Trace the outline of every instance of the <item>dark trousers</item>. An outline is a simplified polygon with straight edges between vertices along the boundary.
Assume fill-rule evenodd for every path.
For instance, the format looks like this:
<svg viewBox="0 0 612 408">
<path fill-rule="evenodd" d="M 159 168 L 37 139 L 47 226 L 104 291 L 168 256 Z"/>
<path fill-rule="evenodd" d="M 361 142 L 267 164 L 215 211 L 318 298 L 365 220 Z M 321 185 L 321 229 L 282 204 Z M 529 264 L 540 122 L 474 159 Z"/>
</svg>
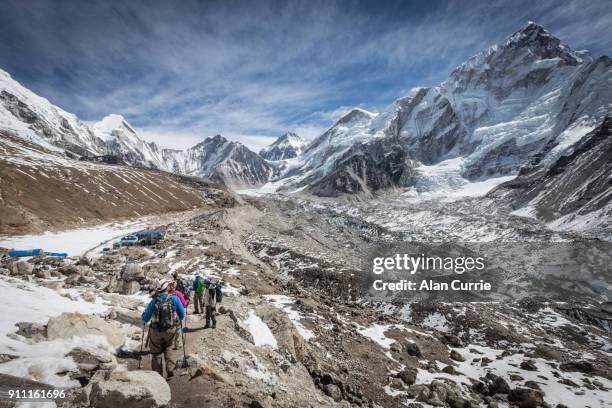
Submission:
<svg viewBox="0 0 612 408">
<path fill-rule="evenodd" d="M 212 324 L 213 327 L 217 326 L 216 325 L 216 307 L 207 305 L 206 308 L 206 326 L 210 326 Z"/>
<path fill-rule="evenodd" d="M 151 328 L 149 332 L 149 346 L 152 357 L 152 370 L 157 372 L 163 376 L 163 360 L 165 360 L 166 369 L 166 373 L 171 373 L 174 371 L 175 363 L 174 353 L 172 353 L 171 348 L 175 339 L 179 335 L 176 327 L 167 331 L 159 331 L 153 328 Z"/>
</svg>

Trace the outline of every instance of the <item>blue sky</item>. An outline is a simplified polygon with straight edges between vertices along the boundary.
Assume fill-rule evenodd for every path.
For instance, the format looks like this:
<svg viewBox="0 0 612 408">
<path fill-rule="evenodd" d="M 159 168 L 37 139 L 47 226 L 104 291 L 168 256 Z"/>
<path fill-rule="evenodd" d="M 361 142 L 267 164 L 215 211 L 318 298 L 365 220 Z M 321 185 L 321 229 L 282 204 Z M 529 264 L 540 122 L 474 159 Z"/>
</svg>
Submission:
<svg viewBox="0 0 612 408">
<path fill-rule="evenodd" d="M 40 1 L 4 0 L 0 17 L 0 66 L 27 87 L 87 121 L 95 121 L 112 112 L 124 115 L 146 138 L 166 147 L 186 148 L 209 136 L 219 133 L 257 149 L 289 129 L 309 138 L 319 135 L 349 108 L 356 105 L 376 112 L 417 86 L 431 86 L 443 81 L 455 66 L 493 43 L 499 42 L 532 19 L 576 49 L 588 49 L 595 55 L 612 55 L 612 8 L 609 1 L 495 1 L 235 1 L 207 2 L 187 1 Z"/>
</svg>

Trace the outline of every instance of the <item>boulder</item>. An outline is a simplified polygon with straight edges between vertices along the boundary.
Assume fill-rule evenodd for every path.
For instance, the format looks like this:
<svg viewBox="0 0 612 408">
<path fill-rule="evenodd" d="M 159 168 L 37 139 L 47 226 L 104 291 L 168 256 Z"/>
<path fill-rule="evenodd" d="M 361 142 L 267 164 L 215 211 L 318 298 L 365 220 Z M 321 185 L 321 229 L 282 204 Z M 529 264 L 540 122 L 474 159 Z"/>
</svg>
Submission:
<svg viewBox="0 0 612 408">
<path fill-rule="evenodd" d="M 153 263 L 146 265 L 146 270 L 151 273 L 154 274 L 159 275 L 163 275 L 167 274 L 171 271 L 170 270 L 169 266 L 165 263 L 161 262 L 157 263 Z"/>
<path fill-rule="evenodd" d="M 465 359 L 460 353 L 455 350 L 451 350 L 450 354 L 450 358 L 453 360 L 461 362 L 465 361 Z"/>
<path fill-rule="evenodd" d="M 586 374 L 590 373 L 594 370 L 593 365 L 590 361 L 580 360 L 578 361 L 572 361 L 560 364 L 559 368 L 563 371 L 570 372 L 577 372 L 586 373 Z"/>
<path fill-rule="evenodd" d="M 10 273 L 13 275 L 31 275 L 33 271 L 33 265 L 27 262 L 22 260 L 17 260 L 19 261 L 13 261 L 9 266 Z"/>
<path fill-rule="evenodd" d="M 86 292 L 81 295 L 82 299 L 86 301 L 91 303 L 95 303 L 96 299 L 96 296 L 94 292 L 93 292 L 90 291 Z"/>
<path fill-rule="evenodd" d="M 400 343 L 396 342 L 395 342 L 391 344 L 390 349 L 393 352 L 398 353 L 398 354 L 402 352 L 402 347 Z"/>
<path fill-rule="evenodd" d="M 119 276 L 115 274 L 116 275 L 112 275 L 110 279 L 108 284 L 105 289 L 108 293 L 121 293 L 123 286 L 123 281 Z"/>
<path fill-rule="evenodd" d="M 72 378 L 77 379 L 83 384 L 86 384 L 94 373 L 99 370 L 114 370 L 117 366 L 117 361 L 114 355 L 105 350 L 85 346 L 74 348 L 66 355 L 74 360 L 77 365 L 78 371 L 72 375 Z"/>
<path fill-rule="evenodd" d="M 50 279 L 52 276 L 51 271 L 47 269 L 37 269 L 34 274 L 35 274 L 36 277 L 42 279 Z"/>
<path fill-rule="evenodd" d="M 124 282 L 121 293 L 125 295 L 131 295 L 135 294 L 139 292 L 141 287 L 139 283 L 136 281 L 133 281 L 129 282 Z"/>
<path fill-rule="evenodd" d="M 26 338 L 31 339 L 34 341 L 41 341 L 46 339 L 46 335 L 47 331 L 46 326 L 38 323 L 24 322 L 19 322 L 14 325 L 18 327 L 17 334 Z"/>
<path fill-rule="evenodd" d="M 534 360 L 526 360 L 521 362 L 520 367 L 521 369 L 529 371 L 536 371 L 538 370 Z"/>
<path fill-rule="evenodd" d="M 47 325 L 47 335 L 50 340 L 57 339 L 69 339 L 74 336 L 95 335 L 104 336 L 113 347 L 118 347 L 123 344 L 126 333 L 119 323 L 106 321 L 100 317 L 89 315 L 84 315 L 77 313 L 64 313 L 58 316 L 50 318 Z"/>
<path fill-rule="evenodd" d="M 486 396 L 493 396 L 497 394 L 508 394 L 510 391 L 510 387 L 506 381 L 501 377 L 489 372 L 486 376 L 480 379 L 481 381 L 475 383 L 473 387 L 474 391 Z"/>
<path fill-rule="evenodd" d="M 141 287 L 138 281 L 127 281 L 123 280 L 120 276 L 112 275 L 110 280 L 105 290 L 110 293 L 118 293 L 128 295 L 135 294 L 139 291 Z"/>
<path fill-rule="evenodd" d="M 337 385 L 331 383 L 324 386 L 324 390 L 325 394 L 332 398 L 334 401 L 338 401 L 342 400 L 342 393 L 340 389 Z"/>
<path fill-rule="evenodd" d="M 114 309 L 109 312 L 107 318 L 118 321 L 118 322 L 126 324 L 130 324 L 135 326 L 142 327 L 143 323 L 141 317 L 141 313 L 135 311 L 120 309 Z"/>
<path fill-rule="evenodd" d="M 397 377 L 401 379 L 406 385 L 411 385 L 415 383 L 416 382 L 417 374 L 417 369 L 409 367 L 406 367 L 406 368 L 397 374 Z"/>
<path fill-rule="evenodd" d="M 138 264 L 131 262 L 126 264 L 124 268 L 121 276 L 124 281 L 129 282 L 135 281 L 139 281 L 145 278 L 145 274 L 142 267 Z"/>
<path fill-rule="evenodd" d="M 422 357 L 422 352 L 420 348 L 417 343 L 406 343 L 404 346 L 404 350 L 406 351 L 408 355 L 416 357 Z"/>
<path fill-rule="evenodd" d="M 517 388 L 510 391 L 510 393 L 507 400 L 513 403 L 520 408 L 536 408 L 544 406 L 543 394 L 539 391 L 527 388 Z"/>
<path fill-rule="evenodd" d="M 92 273 L 90 267 L 86 265 L 80 265 L 72 264 L 60 269 L 62 270 L 59 270 L 66 275 L 75 275 L 86 276 Z"/>
<path fill-rule="evenodd" d="M 112 371 L 100 370 L 94 374 L 89 383 L 84 389 L 83 396 L 84 402 L 90 406 L 100 408 L 109 408 L 124 407 L 135 408 L 164 407 L 170 404 L 171 394 L 170 388 L 165 379 L 156 372 L 143 370 L 135 371 Z"/>
</svg>

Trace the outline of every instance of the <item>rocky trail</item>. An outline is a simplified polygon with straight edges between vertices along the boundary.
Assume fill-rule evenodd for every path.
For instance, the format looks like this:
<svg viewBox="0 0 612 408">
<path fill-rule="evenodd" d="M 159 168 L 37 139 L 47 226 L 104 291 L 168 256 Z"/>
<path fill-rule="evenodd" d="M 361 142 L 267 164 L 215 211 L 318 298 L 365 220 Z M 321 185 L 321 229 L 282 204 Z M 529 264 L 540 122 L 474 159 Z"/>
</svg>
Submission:
<svg viewBox="0 0 612 408">
<path fill-rule="evenodd" d="M 15 375 L 58 387 L 71 387 L 66 398 L 55 400 L 59 407 L 93 406 L 260 407 L 328 407 L 339 406 L 400 407 L 509 407 L 609 407 L 612 384 L 612 308 L 609 303 L 559 303 L 536 298 L 504 303 L 415 302 L 367 298 L 360 290 L 363 250 L 374 243 L 403 241 L 408 236 L 438 238 L 457 231 L 457 226 L 469 218 L 471 236 L 557 239 L 559 234 L 525 222 L 495 222 L 494 215 L 476 216 L 468 204 L 407 208 L 384 203 L 363 207 L 356 204 L 281 197 L 247 198 L 232 207 L 194 212 L 191 217 L 172 221 L 165 239 L 153 247 L 129 247 L 109 252 L 90 251 L 87 257 L 62 260 L 40 257 L 17 261 L 2 256 L 0 268 L 3 293 L 11 293 L 34 311 L 60 303 L 56 310 L 45 310 L 49 318 L 19 314 L 17 325 L 3 330 L 0 370 L 5 385 Z M 143 370 L 137 370 L 141 340 L 140 316 L 156 281 L 175 272 L 188 281 L 198 272 L 221 277 L 226 296 L 218 307 L 217 329 L 204 329 L 203 315 L 195 315 L 189 306 L 186 335 L 186 364 L 167 382 L 150 370 L 150 355 L 142 355 Z M 182 349 L 174 351 L 178 364 L 184 364 Z"/>
</svg>

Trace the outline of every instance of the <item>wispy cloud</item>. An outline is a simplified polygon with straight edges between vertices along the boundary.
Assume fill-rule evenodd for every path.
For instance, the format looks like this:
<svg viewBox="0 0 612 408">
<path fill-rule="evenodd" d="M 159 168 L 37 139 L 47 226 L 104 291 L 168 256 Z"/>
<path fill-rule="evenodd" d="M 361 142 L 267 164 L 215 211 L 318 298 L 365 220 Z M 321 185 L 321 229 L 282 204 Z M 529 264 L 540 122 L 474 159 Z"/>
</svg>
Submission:
<svg viewBox="0 0 612 408">
<path fill-rule="evenodd" d="M 174 2 L 132 1 L 128 2 L 32 1 L 7 1 L 0 16 L 0 65 L 25 85 L 86 120 L 96 120 L 110 113 L 121 113 L 150 139 L 169 147 L 186 147 L 218 132 L 255 148 L 286 131 L 295 131 L 309 138 L 315 137 L 352 106 L 378 111 L 416 86 L 430 86 L 442 81 L 455 66 L 485 47 L 499 41 L 531 19 L 541 23 L 575 48 L 589 48 L 598 53 L 610 53 L 612 12 L 607 1 L 503 1 L 373 2 L 369 1 L 305 2 L 255 1 L 211 2 L 188 1 Z"/>
</svg>

